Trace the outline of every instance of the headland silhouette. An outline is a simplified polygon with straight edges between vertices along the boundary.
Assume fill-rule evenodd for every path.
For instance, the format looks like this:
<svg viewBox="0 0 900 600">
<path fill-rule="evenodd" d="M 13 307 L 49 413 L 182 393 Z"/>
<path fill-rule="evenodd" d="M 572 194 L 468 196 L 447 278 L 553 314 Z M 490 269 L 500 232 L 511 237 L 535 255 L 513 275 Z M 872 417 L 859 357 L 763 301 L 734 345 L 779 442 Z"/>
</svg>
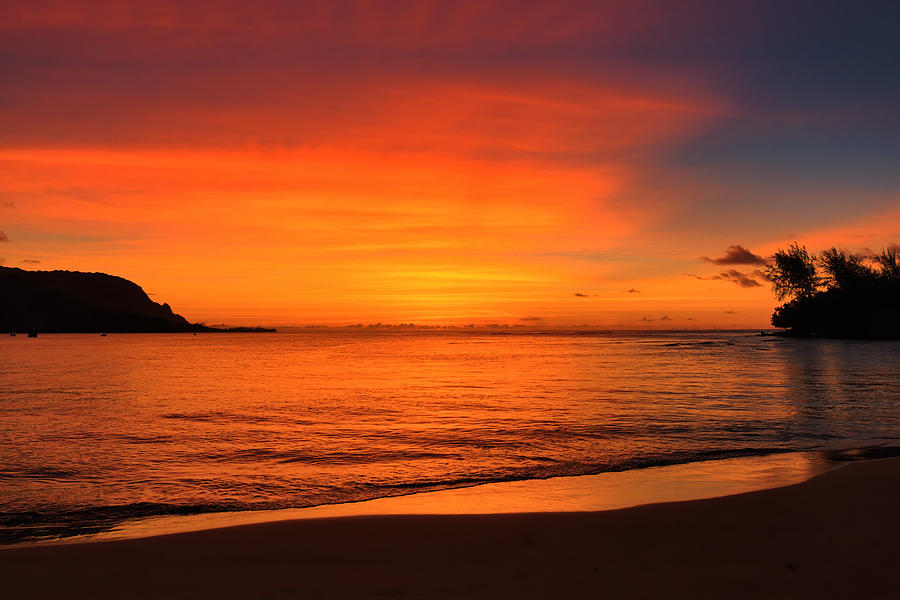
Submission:
<svg viewBox="0 0 900 600">
<path fill-rule="evenodd" d="M 153 301 L 140 286 L 126 279 L 102 273 L 89 273 L 69 271 L 28 271 L 16 268 L 0 267 L 0 331 L 16 333 L 122 333 L 235 332 L 270 332 L 275 330 L 258 327 L 213 328 L 199 323 L 192 323 L 179 314 L 174 313 L 167 303 L 160 304 Z"/>
</svg>

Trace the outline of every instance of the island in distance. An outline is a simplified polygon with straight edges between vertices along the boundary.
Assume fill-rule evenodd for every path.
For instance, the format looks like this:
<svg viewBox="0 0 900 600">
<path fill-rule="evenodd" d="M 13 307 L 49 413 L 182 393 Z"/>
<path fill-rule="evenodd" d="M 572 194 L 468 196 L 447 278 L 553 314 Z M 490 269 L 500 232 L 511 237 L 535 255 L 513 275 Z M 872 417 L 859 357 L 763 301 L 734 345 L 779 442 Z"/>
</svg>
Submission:
<svg viewBox="0 0 900 600">
<path fill-rule="evenodd" d="M 12 333 L 164 333 L 191 332 L 272 332 L 276 330 L 258 327 L 215 328 L 189 321 L 172 311 L 169 305 L 153 302 L 140 286 L 126 279 L 102 273 L 90 273 L 63 271 L 28 271 L 16 268 L 0 267 L 0 330 Z"/>
</svg>

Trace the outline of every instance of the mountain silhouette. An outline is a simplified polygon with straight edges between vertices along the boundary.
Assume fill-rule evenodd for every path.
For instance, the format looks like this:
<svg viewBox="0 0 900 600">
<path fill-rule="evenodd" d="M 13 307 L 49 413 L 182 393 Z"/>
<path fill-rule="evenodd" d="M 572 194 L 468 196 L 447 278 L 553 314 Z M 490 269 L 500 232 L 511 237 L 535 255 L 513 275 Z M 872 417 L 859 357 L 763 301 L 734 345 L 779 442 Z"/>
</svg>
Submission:
<svg viewBox="0 0 900 600">
<path fill-rule="evenodd" d="M 173 312 L 169 305 L 153 302 L 140 286 L 126 279 L 102 273 L 89 273 L 65 271 L 27 271 L 16 268 L 0 267 L 0 331 L 16 332 L 67 333 L 158 333 L 226 331 L 263 331 L 259 328 L 217 329 L 189 322 L 183 317 Z"/>
</svg>

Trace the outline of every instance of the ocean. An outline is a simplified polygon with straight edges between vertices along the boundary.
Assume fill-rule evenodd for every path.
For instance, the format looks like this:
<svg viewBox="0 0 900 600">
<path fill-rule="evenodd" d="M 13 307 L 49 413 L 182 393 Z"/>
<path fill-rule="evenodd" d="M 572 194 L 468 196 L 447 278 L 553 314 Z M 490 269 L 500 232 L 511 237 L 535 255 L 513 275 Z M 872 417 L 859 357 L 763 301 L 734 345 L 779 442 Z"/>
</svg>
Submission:
<svg viewBox="0 0 900 600">
<path fill-rule="evenodd" d="M 804 450 L 839 450 L 900 445 L 900 343 L 793 339 L 738 332 L 580 332 L 504 333 L 481 331 L 389 331 L 367 330 L 258 334 L 41 335 L 0 338 L 0 544 L 101 532 L 138 517 L 291 508 L 355 501 L 492 482 L 590 474 L 724 458 Z"/>
</svg>

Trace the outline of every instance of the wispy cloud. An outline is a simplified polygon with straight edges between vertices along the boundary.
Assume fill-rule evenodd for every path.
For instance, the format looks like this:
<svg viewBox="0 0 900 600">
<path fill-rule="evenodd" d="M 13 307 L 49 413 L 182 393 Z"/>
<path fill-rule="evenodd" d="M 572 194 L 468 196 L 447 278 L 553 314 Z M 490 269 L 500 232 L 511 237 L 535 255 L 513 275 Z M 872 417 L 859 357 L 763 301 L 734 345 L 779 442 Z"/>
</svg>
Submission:
<svg viewBox="0 0 900 600">
<path fill-rule="evenodd" d="M 729 281 L 741 287 L 748 288 L 760 287 L 765 279 L 765 274 L 759 270 L 755 270 L 749 273 L 744 273 L 734 269 L 730 269 L 713 276 L 706 277 L 690 273 L 686 275 L 701 280 L 720 280 Z"/>
<path fill-rule="evenodd" d="M 740 286 L 745 288 L 760 287 L 762 284 L 750 275 L 741 272 L 733 269 L 721 273 L 713 278 L 730 281 Z"/>
</svg>

